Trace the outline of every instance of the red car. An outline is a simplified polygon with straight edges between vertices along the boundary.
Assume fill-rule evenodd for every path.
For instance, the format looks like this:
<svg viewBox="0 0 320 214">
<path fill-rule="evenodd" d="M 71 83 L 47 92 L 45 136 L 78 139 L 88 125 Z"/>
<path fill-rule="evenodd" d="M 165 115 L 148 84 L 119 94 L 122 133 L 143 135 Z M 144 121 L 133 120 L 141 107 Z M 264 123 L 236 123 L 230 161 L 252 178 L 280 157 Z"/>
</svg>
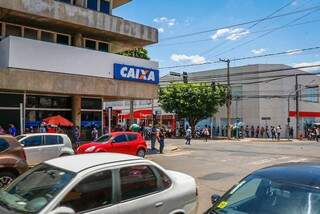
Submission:
<svg viewBox="0 0 320 214">
<path fill-rule="evenodd" d="M 77 150 L 77 154 L 93 153 L 100 152 L 107 152 L 120 153 L 139 156 L 140 157 L 144 157 L 146 153 L 147 149 L 146 143 L 140 133 L 130 132 L 114 132 L 109 135 L 104 135 L 92 142 L 87 143 L 81 146 Z"/>
</svg>

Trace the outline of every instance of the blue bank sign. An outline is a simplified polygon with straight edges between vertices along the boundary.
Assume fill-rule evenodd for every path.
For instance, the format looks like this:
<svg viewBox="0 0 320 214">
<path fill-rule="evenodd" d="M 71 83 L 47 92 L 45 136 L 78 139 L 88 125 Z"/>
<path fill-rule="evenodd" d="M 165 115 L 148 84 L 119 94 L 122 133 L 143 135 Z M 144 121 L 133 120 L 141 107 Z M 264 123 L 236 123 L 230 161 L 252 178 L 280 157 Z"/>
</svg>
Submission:
<svg viewBox="0 0 320 214">
<path fill-rule="evenodd" d="M 131 66 L 122 64 L 114 64 L 114 79 L 120 80 L 124 80 L 141 82 L 155 84 L 159 84 L 160 79 L 159 74 L 159 70 L 152 69 L 140 67 Z"/>
</svg>

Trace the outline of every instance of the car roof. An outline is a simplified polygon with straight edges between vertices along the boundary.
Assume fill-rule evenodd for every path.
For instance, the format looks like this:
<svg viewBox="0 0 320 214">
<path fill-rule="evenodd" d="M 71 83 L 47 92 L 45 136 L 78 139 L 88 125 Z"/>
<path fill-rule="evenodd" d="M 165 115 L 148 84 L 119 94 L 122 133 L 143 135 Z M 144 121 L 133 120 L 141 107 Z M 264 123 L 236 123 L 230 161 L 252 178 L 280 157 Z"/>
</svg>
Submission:
<svg viewBox="0 0 320 214">
<path fill-rule="evenodd" d="M 114 153 L 92 153 L 90 154 L 86 154 L 67 156 L 49 160 L 44 162 L 47 164 L 60 168 L 70 171 L 78 173 L 78 172 L 101 165 L 107 164 L 120 163 L 134 161 L 138 160 L 142 160 L 144 159 L 136 156 Z"/>
<path fill-rule="evenodd" d="M 262 176 L 268 178 L 268 179 L 286 183 L 288 183 L 300 185 L 307 186 L 315 188 L 320 188 L 320 162 L 302 162 L 300 163 L 289 163 L 276 165 L 264 168 L 256 171 L 251 174 L 253 175 Z"/>
<path fill-rule="evenodd" d="M 133 132 L 128 131 L 124 132 L 113 132 L 110 134 L 114 135 L 125 134 L 140 134 L 137 132 Z"/>
<path fill-rule="evenodd" d="M 27 136 L 25 137 L 36 136 L 51 135 L 68 136 L 66 134 L 58 133 L 30 133 L 26 134 L 21 134 L 21 136 Z"/>
</svg>

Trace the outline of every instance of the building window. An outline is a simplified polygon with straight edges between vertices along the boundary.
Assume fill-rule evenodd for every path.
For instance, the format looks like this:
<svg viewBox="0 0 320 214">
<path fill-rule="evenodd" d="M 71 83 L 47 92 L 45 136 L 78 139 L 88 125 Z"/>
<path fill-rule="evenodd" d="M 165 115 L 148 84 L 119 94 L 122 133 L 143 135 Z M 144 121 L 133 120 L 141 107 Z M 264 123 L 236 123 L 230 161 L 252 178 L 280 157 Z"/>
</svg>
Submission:
<svg viewBox="0 0 320 214">
<path fill-rule="evenodd" d="M 6 24 L 6 36 L 14 36 L 21 37 L 22 33 L 22 29 L 21 26 L 12 25 L 8 24 Z"/>
<path fill-rule="evenodd" d="M 98 50 L 104 52 L 109 52 L 109 45 L 108 44 L 103 42 L 99 42 L 98 46 Z"/>
<path fill-rule="evenodd" d="M 72 0 L 55 0 L 57 1 L 65 3 L 72 4 L 73 3 Z"/>
<path fill-rule="evenodd" d="M 0 39 L 2 36 L 3 32 L 2 31 L 2 27 L 3 23 L 0 22 Z"/>
<path fill-rule="evenodd" d="M 38 31 L 34 29 L 26 28 L 24 28 L 24 36 L 25 38 L 37 40 L 37 35 Z"/>
<path fill-rule="evenodd" d="M 90 9 L 97 11 L 98 9 L 98 0 L 87 0 L 87 8 Z"/>
<path fill-rule="evenodd" d="M 305 89 L 304 89 L 302 94 L 301 95 L 302 100 L 306 102 L 319 103 L 319 87 L 309 87 Z"/>
<path fill-rule="evenodd" d="M 69 45 L 69 36 L 60 34 L 57 34 L 57 42 L 58 44 Z"/>
<path fill-rule="evenodd" d="M 82 98 L 81 101 L 81 108 L 84 109 L 101 110 L 102 108 L 102 101 L 101 99 L 87 98 Z"/>
<path fill-rule="evenodd" d="M 47 42 L 54 42 L 54 34 L 50 32 L 48 32 L 42 31 L 41 34 L 41 40 Z"/>
<path fill-rule="evenodd" d="M 109 14 L 110 12 L 110 2 L 106 0 L 100 0 L 100 12 L 102 12 L 106 14 Z"/>
<path fill-rule="evenodd" d="M 93 40 L 85 39 L 85 48 L 93 50 L 96 50 L 96 41 Z"/>
</svg>

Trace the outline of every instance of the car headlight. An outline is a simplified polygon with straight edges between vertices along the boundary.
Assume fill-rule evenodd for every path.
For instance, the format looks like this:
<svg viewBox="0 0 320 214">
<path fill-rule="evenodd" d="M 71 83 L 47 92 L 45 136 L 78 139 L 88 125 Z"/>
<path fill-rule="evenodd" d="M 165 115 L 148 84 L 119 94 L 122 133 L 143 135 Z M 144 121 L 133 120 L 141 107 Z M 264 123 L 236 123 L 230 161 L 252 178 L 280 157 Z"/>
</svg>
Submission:
<svg viewBox="0 0 320 214">
<path fill-rule="evenodd" d="M 87 152 L 92 152 L 97 148 L 94 146 L 92 146 L 88 148 L 84 151 Z"/>
</svg>

